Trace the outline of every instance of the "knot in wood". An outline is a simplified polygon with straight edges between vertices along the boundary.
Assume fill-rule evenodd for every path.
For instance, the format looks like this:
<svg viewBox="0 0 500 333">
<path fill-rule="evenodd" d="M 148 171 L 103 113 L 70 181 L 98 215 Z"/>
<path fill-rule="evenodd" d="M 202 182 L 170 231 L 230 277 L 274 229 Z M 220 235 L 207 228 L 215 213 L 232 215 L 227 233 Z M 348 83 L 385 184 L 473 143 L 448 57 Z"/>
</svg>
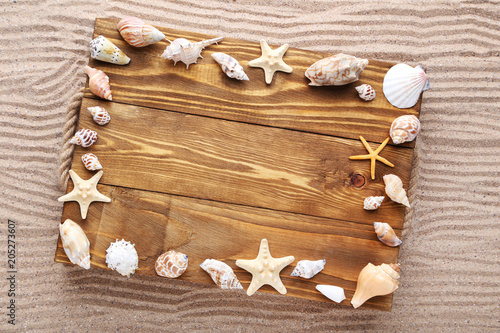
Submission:
<svg viewBox="0 0 500 333">
<path fill-rule="evenodd" d="M 359 174 L 356 174 L 351 177 L 351 183 L 354 187 L 359 188 L 363 186 L 366 182 L 365 177 Z"/>
</svg>

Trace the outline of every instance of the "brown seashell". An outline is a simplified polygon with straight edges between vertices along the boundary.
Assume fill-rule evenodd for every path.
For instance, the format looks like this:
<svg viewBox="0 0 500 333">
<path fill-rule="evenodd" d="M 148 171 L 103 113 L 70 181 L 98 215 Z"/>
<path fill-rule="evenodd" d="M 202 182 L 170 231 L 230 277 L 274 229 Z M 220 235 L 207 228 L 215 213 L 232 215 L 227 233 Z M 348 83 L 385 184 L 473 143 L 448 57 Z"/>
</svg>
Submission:
<svg viewBox="0 0 500 333">
<path fill-rule="evenodd" d="M 101 170 L 102 168 L 102 166 L 99 161 L 96 155 L 95 155 L 91 153 L 87 153 L 82 156 L 82 161 L 87 170 L 92 171 Z"/>
<path fill-rule="evenodd" d="M 139 18 L 135 17 L 125 17 L 118 23 L 117 28 L 125 41 L 131 45 L 137 47 L 142 47 L 150 45 L 155 43 L 165 38 L 164 34 L 156 28 L 151 25 L 147 24 Z"/>
<path fill-rule="evenodd" d="M 358 91 L 358 93 L 360 98 L 365 101 L 370 101 L 376 98 L 376 93 L 372 86 L 367 84 L 363 84 L 363 85 L 354 88 Z"/>
<path fill-rule="evenodd" d="M 109 77 L 105 73 L 100 70 L 86 66 L 85 69 L 86 72 L 89 77 L 89 87 L 92 93 L 93 93 L 97 96 L 111 101 L 112 97 L 111 89 L 109 83 Z"/>
<path fill-rule="evenodd" d="M 164 277 L 172 278 L 176 278 L 183 274 L 186 270 L 188 266 L 188 256 L 182 253 L 171 250 L 166 252 L 159 256 L 155 263 L 155 270 L 158 275 Z"/>
<path fill-rule="evenodd" d="M 89 129 L 79 129 L 75 134 L 70 140 L 70 143 L 78 145 L 80 145 L 85 148 L 89 147 L 96 142 L 97 138 L 97 132 L 94 131 Z"/>
<path fill-rule="evenodd" d="M 98 123 L 97 124 L 102 126 L 108 124 L 111 119 L 111 118 L 108 112 L 103 108 L 99 106 L 95 106 L 97 107 L 87 107 L 88 111 L 92 114 L 94 122 Z"/>
<path fill-rule="evenodd" d="M 420 121 L 416 116 L 412 115 L 405 115 L 399 117 L 395 119 L 391 125 L 390 131 L 390 135 L 395 145 L 396 144 L 400 144 L 405 142 L 409 142 L 415 139 L 418 134 L 420 130 Z"/>
<path fill-rule="evenodd" d="M 379 208 L 385 198 L 384 196 L 371 196 L 364 199 L 364 209 L 367 210 L 375 210 Z"/>
<path fill-rule="evenodd" d="M 398 288 L 399 272 L 399 264 L 383 264 L 377 267 L 369 262 L 361 271 L 358 277 L 356 290 L 350 304 L 356 309 L 369 299 L 376 296 L 386 295 L 392 293 Z"/>
<path fill-rule="evenodd" d="M 383 243 L 389 246 L 394 247 L 398 246 L 403 243 L 402 242 L 397 236 L 394 231 L 392 227 L 387 223 L 378 222 L 374 222 L 374 225 L 375 231 L 379 240 Z"/>
<path fill-rule="evenodd" d="M 305 71 L 305 76 L 312 81 L 308 85 L 314 86 L 345 85 L 359 80 L 359 76 L 364 69 L 368 65 L 368 60 L 355 57 L 347 54 L 340 53 L 333 56 L 322 59 L 313 64 Z"/>
</svg>

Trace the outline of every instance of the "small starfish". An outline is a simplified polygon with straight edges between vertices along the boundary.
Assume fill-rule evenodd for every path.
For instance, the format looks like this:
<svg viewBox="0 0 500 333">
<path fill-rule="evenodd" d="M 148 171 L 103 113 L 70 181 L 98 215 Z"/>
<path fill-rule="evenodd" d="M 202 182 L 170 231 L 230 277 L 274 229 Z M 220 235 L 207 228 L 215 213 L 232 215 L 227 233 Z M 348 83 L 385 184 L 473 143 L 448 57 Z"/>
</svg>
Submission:
<svg viewBox="0 0 500 333">
<path fill-rule="evenodd" d="M 394 165 L 386 159 L 378 155 L 382 150 L 385 146 L 389 140 L 389 138 L 387 138 L 374 152 L 372 149 L 368 144 L 365 139 L 361 136 L 360 135 L 360 139 L 365 147 L 369 153 L 370 154 L 364 155 L 362 155 L 350 156 L 349 159 L 354 160 L 359 160 L 370 159 L 371 161 L 371 176 L 372 180 L 375 179 L 375 161 L 378 160 L 387 165 L 391 167 L 394 167 Z"/>
<path fill-rule="evenodd" d="M 260 287 L 266 284 L 270 285 L 276 289 L 280 294 L 286 294 L 286 289 L 281 280 L 279 274 L 281 270 L 295 260 L 294 256 L 290 256 L 279 258 L 273 258 L 270 253 L 267 239 L 262 239 L 258 255 L 256 259 L 250 260 L 237 260 L 236 265 L 248 271 L 252 274 L 252 280 L 250 285 L 247 290 L 247 295 L 250 296 L 254 294 Z"/>
<path fill-rule="evenodd" d="M 102 194 L 98 191 L 96 187 L 98 182 L 103 174 L 102 170 L 95 174 L 92 178 L 88 180 L 84 180 L 79 177 L 73 170 L 69 170 L 69 174 L 74 184 L 74 189 L 69 193 L 59 198 L 58 197 L 58 201 L 76 201 L 79 203 L 81 212 L 82 219 L 86 219 L 87 214 L 88 210 L 90 204 L 95 201 L 104 202 L 110 202 L 111 199 Z"/>
<path fill-rule="evenodd" d="M 282 58 L 289 46 L 287 43 L 274 50 L 270 48 L 265 40 L 261 40 L 260 43 L 261 44 L 262 56 L 259 58 L 250 61 L 248 64 L 251 67 L 258 67 L 262 68 L 265 72 L 265 80 L 267 84 L 271 83 L 275 72 L 280 71 L 290 73 L 294 70 L 282 60 Z"/>
</svg>

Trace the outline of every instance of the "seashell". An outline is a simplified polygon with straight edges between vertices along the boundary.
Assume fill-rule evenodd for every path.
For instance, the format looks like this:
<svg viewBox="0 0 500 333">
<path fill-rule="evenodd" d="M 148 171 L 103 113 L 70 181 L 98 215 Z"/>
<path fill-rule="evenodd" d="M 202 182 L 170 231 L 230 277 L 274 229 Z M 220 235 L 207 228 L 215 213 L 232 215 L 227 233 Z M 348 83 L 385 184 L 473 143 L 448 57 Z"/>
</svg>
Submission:
<svg viewBox="0 0 500 333">
<path fill-rule="evenodd" d="M 326 259 L 322 259 L 322 260 L 313 261 L 307 260 L 302 260 L 297 263 L 297 265 L 291 274 L 291 276 L 296 276 L 308 279 L 311 278 L 325 268 Z"/>
<path fill-rule="evenodd" d="M 123 53 L 120 49 L 104 36 L 99 36 L 90 42 L 91 52 L 91 58 L 102 61 L 119 65 L 125 65 L 130 62 L 130 58 Z"/>
<path fill-rule="evenodd" d="M 392 227 L 387 223 L 378 222 L 374 222 L 374 225 L 375 231 L 379 240 L 383 243 L 389 246 L 394 247 L 398 246 L 403 243 L 402 242 L 397 236 L 394 231 Z"/>
<path fill-rule="evenodd" d="M 361 270 L 361 271 L 358 277 L 356 290 L 350 304 L 356 309 L 369 299 L 375 296 L 387 295 L 393 292 L 398 288 L 399 270 L 399 264 L 384 264 L 377 266 L 370 263 Z"/>
<path fill-rule="evenodd" d="M 306 69 L 305 76 L 312 81 L 308 84 L 313 86 L 344 85 L 359 80 L 359 76 L 368 63 L 368 60 L 354 57 L 346 54 L 341 53 L 318 61 Z"/>
<path fill-rule="evenodd" d="M 170 41 L 171 44 L 167 47 L 161 56 L 166 59 L 174 61 L 174 66 L 179 60 L 186 64 L 188 70 L 190 64 L 196 63 L 198 58 L 201 57 L 201 52 L 205 47 L 218 42 L 222 41 L 223 37 L 219 37 L 194 43 L 192 43 L 186 39 L 182 38 L 175 39 L 174 41 Z"/>
<path fill-rule="evenodd" d="M 376 95 L 375 91 L 372 86 L 367 84 L 364 84 L 362 85 L 354 88 L 358 91 L 359 95 L 360 98 L 365 101 L 370 101 L 374 99 L 375 99 Z"/>
<path fill-rule="evenodd" d="M 384 78 L 383 85 L 383 92 L 388 101 L 394 106 L 398 108 L 411 108 L 416 104 L 422 92 L 426 90 L 430 89 L 430 84 L 427 76 L 422 66 L 419 65 L 414 68 L 406 64 L 397 64 L 389 69 Z"/>
<path fill-rule="evenodd" d="M 81 227 L 76 223 L 70 219 L 66 219 L 64 223 L 59 225 L 60 234 L 62 243 L 64 250 L 70 261 L 74 264 L 86 269 L 90 269 L 90 250 L 89 252 L 90 243 L 85 233 Z"/>
<path fill-rule="evenodd" d="M 209 273 L 212 279 L 220 288 L 225 289 L 243 289 L 239 281 L 233 271 L 232 268 L 223 262 L 217 260 L 211 259 L 207 259 L 199 266 L 208 273 Z"/>
<path fill-rule="evenodd" d="M 78 145 L 80 145 L 85 148 L 90 146 L 96 142 L 97 138 L 97 132 L 94 131 L 89 129 L 79 129 L 75 134 L 70 140 L 70 143 Z"/>
<path fill-rule="evenodd" d="M 410 204 L 406 195 L 406 191 L 403 188 L 402 180 L 397 176 L 393 174 L 383 176 L 383 178 L 385 185 L 385 191 L 388 196 L 394 201 L 402 204 L 410 208 Z"/>
<path fill-rule="evenodd" d="M 92 114 L 94 122 L 95 122 L 99 125 L 106 125 L 111 119 L 111 118 L 108 112 L 103 108 L 99 106 L 95 106 L 97 107 L 87 107 L 88 111 Z"/>
<path fill-rule="evenodd" d="M 236 59 L 224 53 L 218 52 L 212 54 L 212 56 L 217 63 L 219 64 L 223 71 L 228 77 L 233 78 L 240 80 L 249 80 L 248 76 L 244 72 L 243 68 Z"/>
<path fill-rule="evenodd" d="M 100 70 L 86 66 L 85 69 L 86 72 L 89 77 L 89 87 L 92 93 L 93 93 L 97 96 L 112 101 L 112 94 L 110 88 L 109 81 L 109 77 L 105 73 Z"/>
<path fill-rule="evenodd" d="M 119 273 L 124 276 L 130 277 L 130 274 L 134 274 L 136 269 L 138 268 L 138 255 L 135 246 L 136 245 L 122 239 L 120 242 L 117 238 L 116 241 L 111 243 L 106 252 L 106 263 L 109 269 L 115 270 Z"/>
<path fill-rule="evenodd" d="M 155 270 L 158 275 L 164 277 L 172 278 L 176 278 L 183 274 L 186 270 L 188 266 L 188 256 L 182 253 L 171 250 L 164 253 L 158 257 L 155 263 Z"/>
<path fill-rule="evenodd" d="M 331 285 L 317 285 L 316 288 L 321 293 L 328 298 L 333 301 L 339 303 L 346 299 L 344 291 L 344 289 L 340 287 Z"/>
<path fill-rule="evenodd" d="M 126 17 L 121 19 L 117 26 L 117 28 L 125 41 L 129 44 L 136 47 L 144 47 L 155 43 L 165 38 L 164 34 L 156 28 L 151 25 L 146 23 L 140 19 L 136 17 Z"/>
<path fill-rule="evenodd" d="M 398 117 L 394 120 L 391 126 L 390 131 L 390 135 L 394 143 L 394 144 L 398 144 L 411 141 L 415 139 L 419 132 L 421 127 L 419 119 L 413 115 L 406 115 Z"/>
<path fill-rule="evenodd" d="M 95 155 L 91 153 L 87 153 L 82 156 L 82 161 L 87 170 L 92 171 L 101 170 L 102 168 L 102 166 L 99 161 L 96 155 Z"/>
<path fill-rule="evenodd" d="M 371 196 L 364 199 L 364 209 L 367 210 L 375 210 L 379 208 L 385 198 L 384 196 Z"/>
</svg>

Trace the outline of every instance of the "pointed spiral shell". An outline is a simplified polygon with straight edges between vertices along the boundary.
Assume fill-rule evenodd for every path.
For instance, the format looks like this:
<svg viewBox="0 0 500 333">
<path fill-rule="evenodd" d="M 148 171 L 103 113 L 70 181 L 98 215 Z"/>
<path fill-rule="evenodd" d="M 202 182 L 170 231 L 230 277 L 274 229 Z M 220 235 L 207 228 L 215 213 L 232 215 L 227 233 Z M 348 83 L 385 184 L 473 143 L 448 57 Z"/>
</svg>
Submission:
<svg viewBox="0 0 500 333">
<path fill-rule="evenodd" d="M 372 86 L 368 85 L 369 84 L 364 84 L 362 85 L 354 88 L 358 91 L 359 95 L 360 98 L 365 101 L 370 101 L 374 99 L 375 99 L 376 95 L 375 91 Z"/>
<path fill-rule="evenodd" d="M 392 227 L 387 223 L 378 222 L 374 222 L 374 228 L 378 238 L 381 242 L 389 246 L 394 247 L 398 246 L 403 243 L 402 242 L 397 236 Z"/>
<path fill-rule="evenodd" d="M 233 78 L 240 80 L 249 80 L 248 76 L 247 76 L 242 67 L 236 59 L 224 53 L 220 52 L 216 52 L 211 54 L 214 59 L 220 66 L 223 71 L 228 77 Z"/>
<path fill-rule="evenodd" d="M 97 107 L 89 107 L 87 108 L 93 117 L 94 122 L 95 122 L 99 125 L 106 125 L 111 119 L 111 118 L 108 112 L 103 108 L 99 106 L 95 106 Z"/>
<path fill-rule="evenodd" d="M 102 61 L 119 65 L 125 65 L 130 62 L 130 58 L 127 56 L 117 47 L 109 40 L 103 36 L 99 36 L 90 42 L 91 52 L 91 58 Z"/>
<path fill-rule="evenodd" d="M 243 289 L 239 281 L 233 271 L 232 268 L 223 262 L 217 260 L 211 259 L 207 259 L 199 266 L 208 273 L 209 273 L 212 279 L 220 288 L 225 289 Z"/>
<path fill-rule="evenodd" d="M 147 24 L 139 18 L 135 17 L 125 17 L 118 23 L 117 28 L 125 41 L 129 44 L 136 47 L 144 47 L 155 43 L 165 38 L 165 35 L 160 31 L 151 25 Z"/>
<path fill-rule="evenodd" d="M 89 77 L 89 87 L 92 93 L 93 93 L 97 96 L 111 101 L 112 97 L 111 89 L 109 83 L 109 77 L 105 73 L 100 70 L 86 66 L 85 69 L 86 72 Z"/>
<path fill-rule="evenodd" d="M 421 127 L 419 119 L 413 115 L 405 115 L 399 117 L 394 120 L 391 126 L 390 131 L 390 135 L 395 145 L 396 144 L 400 144 L 405 142 L 409 142 L 415 139 L 419 132 Z"/>
<path fill-rule="evenodd" d="M 383 176 L 383 178 L 385 185 L 385 191 L 388 196 L 394 201 L 402 204 L 410 208 L 410 205 L 407 197 L 406 192 L 403 188 L 403 184 L 401 179 L 397 176 L 393 174 Z"/>
<path fill-rule="evenodd" d="M 82 155 L 82 161 L 84 165 L 87 170 L 92 171 L 101 170 L 102 168 L 102 166 L 99 161 L 96 155 L 95 155 L 91 153 L 87 153 L 87 154 Z"/>
<path fill-rule="evenodd" d="M 384 196 L 371 196 L 364 199 L 364 209 L 367 210 L 375 210 L 379 208 L 385 198 Z"/>
<path fill-rule="evenodd" d="M 305 73 L 306 77 L 312 81 L 308 85 L 314 86 L 345 85 L 358 80 L 361 73 L 368 64 L 368 60 L 357 58 L 353 56 L 341 53 L 339 54 L 319 60 L 308 68 Z"/>
<path fill-rule="evenodd" d="M 198 58 L 201 57 L 201 51 L 206 47 L 212 44 L 222 41 L 223 37 L 218 37 L 212 39 L 204 40 L 199 42 L 193 43 L 186 39 L 182 38 L 175 39 L 165 50 L 161 56 L 165 59 L 174 61 L 174 66 L 179 61 L 183 62 L 187 67 L 188 70 L 190 64 L 196 63 Z"/>
<path fill-rule="evenodd" d="M 97 132 L 94 131 L 89 129 L 79 129 L 75 134 L 70 140 L 70 143 L 78 145 L 80 145 L 85 148 L 89 147 L 96 142 L 97 138 Z"/>
<path fill-rule="evenodd" d="M 323 260 L 310 261 L 312 260 L 302 260 L 298 262 L 296 267 L 295 268 L 292 272 L 290 276 L 295 276 L 304 278 L 308 279 L 311 278 L 317 274 L 324 269 L 326 263 L 326 259 L 321 259 Z"/>
<path fill-rule="evenodd" d="M 182 253 L 171 250 L 164 253 L 158 257 L 155 263 L 155 270 L 158 275 L 164 277 L 172 278 L 176 278 L 183 274 L 186 270 L 188 266 L 188 256 Z"/>
</svg>

